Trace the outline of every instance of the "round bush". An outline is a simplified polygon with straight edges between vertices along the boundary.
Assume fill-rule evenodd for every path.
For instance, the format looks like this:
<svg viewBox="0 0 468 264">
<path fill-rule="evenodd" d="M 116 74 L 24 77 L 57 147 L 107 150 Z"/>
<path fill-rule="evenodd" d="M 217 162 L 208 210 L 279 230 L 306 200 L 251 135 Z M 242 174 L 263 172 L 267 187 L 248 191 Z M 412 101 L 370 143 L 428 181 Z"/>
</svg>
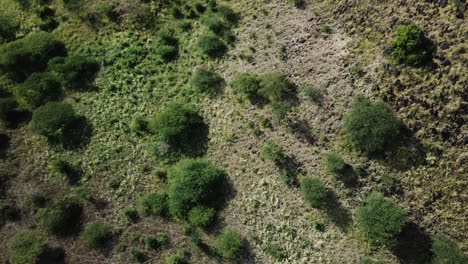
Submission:
<svg viewBox="0 0 468 264">
<path fill-rule="evenodd" d="M 201 93 L 206 93 L 212 95 L 216 94 L 216 93 L 220 92 L 224 84 L 224 80 L 218 73 L 205 69 L 201 68 L 201 69 L 196 70 L 191 80 L 191 85 L 196 92 Z"/>
<path fill-rule="evenodd" d="M 156 48 L 156 52 L 165 63 L 172 61 L 176 59 L 178 55 L 178 47 L 169 45 L 160 45 Z"/>
<path fill-rule="evenodd" d="M 362 150 L 370 153 L 384 150 L 386 146 L 392 143 L 396 139 L 399 134 L 400 128 L 400 121 L 395 116 L 389 107 L 383 102 L 371 102 L 368 98 L 362 97 L 358 97 L 350 112 L 344 117 L 344 130 L 351 142 L 357 147 Z"/>
<path fill-rule="evenodd" d="M 216 237 L 215 245 L 215 249 L 217 253 L 226 258 L 232 258 L 239 257 L 242 251 L 243 247 L 243 240 L 240 234 L 236 230 L 232 229 L 227 229 Z"/>
<path fill-rule="evenodd" d="M 407 222 L 407 212 L 391 201 L 378 194 L 371 194 L 366 200 L 365 204 L 358 207 L 356 211 L 356 218 L 358 226 L 362 229 L 371 244 L 375 246 L 384 245 L 382 246 L 392 247 L 396 241 L 396 236 L 400 233 Z"/>
<path fill-rule="evenodd" d="M 189 222 L 194 226 L 202 228 L 206 228 L 207 227 L 213 222 L 215 215 L 215 211 L 213 208 L 209 208 L 204 206 L 198 206 L 190 210 L 190 211 L 188 215 Z"/>
<path fill-rule="evenodd" d="M 10 114 L 11 113 L 15 111 L 17 106 L 17 102 L 12 98 L 0 98 L 0 120 L 3 121 L 7 121 Z"/>
<path fill-rule="evenodd" d="M 329 153 L 325 155 L 325 165 L 328 172 L 339 175 L 343 174 L 347 165 L 343 158 L 337 153 Z"/>
<path fill-rule="evenodd" d="M 275 142 L 273 141 L 267 141 L 263 148 L 261 152 L 261 157 L 274 162 L 276 164 L 282 164 L 286 157 L 286 155 L 283 148 Z"/>
<path fill-rule="evenodd" d="M 191 209 L 195 207 L 215 203 L 221 199 L 222 189 L 225 179 L 225 175 L 223 171 L 214 166 L 208 161 L 201 159 L 187 159 L 179 162 L 168 171 L 168 182 L 169 210 L 172 215 L 178 218 L 185 218 Z"/>
<path fill-rule="evenodd" d="M 216 34 L 220 36 L 222 35 L 225 29 L 227 29 L 224 19 L 219 16 L 209 13 L 201 18 L 201 22 L 205 25 L 212 31 Z"/>
<path fill-rule="evenodd" d="M 51 138 L 59 138 L 63 135 L 63 130 L 72 120 L 76 118 L 75 112 L 70 104 L 61 102 L 49 102 L 43 106 L 39 107 L 33 114 L 31 122 L 31 126 L 34 132 L 41 135 Z"/>
<path fill-rule="evenodd" d="M 45 252 L 47 248 L 47 239 L 45 235 L 40 232 L 36 230 L 27 230 L 16 233 L 8 242 L 8 247 L 11 252 L 10 261 L 13 264 L 33 264 L 37 263 L 39 256 Z"/>
<path fill-rule="evenodd" d="M 106 244 L 112 237 L 113 233 L 112 229 L 109 225 L 99 222 L 92 222 L 94 223 L 87 224 L 80 236 L 81 241 L 88 247 L 93 248 L 103 248 Z"/>
<path fill-rule="evenodd" d="M 271 102 L 277 102 L 283 99 L 289 90 L 290 91 L 294 84 L 289 80 L 287 76 L 282 73 L 278 72 L 271 72 L 269 73 L 265 73 L 260 76 L 260 87 L 259 94 L 263 97 Z"/>
<path fill-rule="evenodd" d="M 92 87 L 92 82 L 96 74 L 99 70 L 99 64 L 95 60 L 81 56 L 76 55 L 74 56 L 64 57 L 66 58 L 61 57 L 55 58 L 50 60 L 48 64 L 48 70 L 58 73 L 62 80 L 63 86 L 66 90 L 81 91 L 90 90 Z"/>
<path fill-rule="evenodd" d="M 412 24 L 405 26 L 400 26 L 396 31 L 396 36 L 392 43 L 392 48 L 393 50 L 391 54 L 394 60 L 400 63 L 412 66 L 421 66 L 427 63 L 432 59 L 432 55 L 434 50 L 433 45 L 430 40 L 425 37 L 424 33 L 420 27 L 414 24 Z"/>
<path fill-rule="evenodd" d="M 14 94 L 17 100 L 21 106 L 27 109 L 33 109 L 46 103 L 49 101 L 54 101 L 59 99 L 62 95 L 62 90 L 60 82 L 51 74 L 46 72 L 44 73 L 33 73 L 26 79 L 24 83 L 17 86 L 14 90 Z"/>
<path fill-rule="evenodd" d="M 140 199 L 139 204 L 140 212 L 144 215 L 161 216 L 167 216 L 168 210 L 168 195 L 165 193 L 152 193 Z"/>
<path fill-rule="evenodd" d="M 194 106 L 185 104 L 174 103 L 167 106 L 149 125 L 150 131 L 157 135 L 160 140 L 179 150 L 190 151 L 197 142 L 193 141 L 200 136 L 201 129 L 204 125 L 202 117 L 198 113 Z"/>
<path fill-rule="evenodd" d="M 198 47 L 202 53 L 206 55 L 211 58 L 218 58 L 223 56 L 227 51 L 227 47 L 225 43 L 217 36 L 213 34 L 208 34 L 201 36 L 198 42 Z"/>
<path fill-rule="evenodd" d="M 169 243 L 169 239 L 166 234 L 161 233 L 159 233 L 154 236 L 150 236 L 146 237 L 145 236 L 144 243 L 146 247 L 151 249 L 155 249 L 155 250 L 168 244 Z"/>
<path fill-rule="evenodd" d="M 465 254 L 463 252 L 457 244 L 456 242 L 445 236 L 437 235 L 432 238 L 432 247 L 431 252 L 432 250 L 433 256 L 432 263 L 437 264 L 463 264 L 468 263 L 468 256 Z"/>
<path fill-rule="evenodd" d="M 47 231 L 56 234 L 67 234 L 74 230 L 75 227 L 80 223 L 82 214 L 82 206 L 75 200 L 71 198 L 66 197 L 58 200 L 51 206 L 45 207 L 38 210 L 35 216 L 41 226 Z"/>
<path fill-rule="evenodd" d="M 237 91 L 239 91 L 247 96 L 248 99 L 254 99 L 259 96 L 260 84 L 260 80 L 258 76 L 254 74 L 242 73 L 238 73 L 234 78 L 230 85 Z"/>
<path fill-rule="evenodd" d="M 315 208 L 320 208 L 326 205 L 328 196 L 328 192 L 326 188 L 320 180 L 315 178 L 307 177 L 303 177 L 300 182 L 301 190 L 303 199 L 311 206 Z"/>
</svg>

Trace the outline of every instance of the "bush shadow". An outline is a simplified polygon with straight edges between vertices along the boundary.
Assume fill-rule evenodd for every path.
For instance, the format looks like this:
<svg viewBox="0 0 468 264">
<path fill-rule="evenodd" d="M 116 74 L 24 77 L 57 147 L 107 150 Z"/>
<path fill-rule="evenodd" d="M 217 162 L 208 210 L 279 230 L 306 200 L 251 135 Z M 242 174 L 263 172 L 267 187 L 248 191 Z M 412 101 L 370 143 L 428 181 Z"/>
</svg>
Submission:
<svg viewBox="0 0 468 264">
<path fill-rule="evenodd" d="M 63 248 L 57 247 L 59 248 L 48 248 L 38 257 L 37 264 L 65 264 L 65 251 Z"/>
<path fill-rule="evenodd" d="M 73 150 L 85 148 L 89 143 L 91 139 L 93 131 L 93 126 L 89 122 L 85 116 L 79 116 L 71 121 L 62 129 L 62 133 L 60 137 L 49 137 L 48 140 L 49 144 L 56 146 L 59 146 L 67 150 Z"/>
<path fill-rule="evenodd" d="M 398 238 L 396 246 L 392 250 L 395 256 L 399 259 L 400 263 L 405 264 L 426 264 L 431 263 L 432 255 L 431 249 L 432 247 L 432 240 L 429 234 L 427 234 L 425 230 L 416 224 L 411 222 L 405 226 L 403 230 L 400 234 Z"/>
<path fill-rule="evenodd" d="M 10 138 L 8 135 L 4 134 L 0 134 L 0 159 L 5 159 L 7 155 L 8 151 L 10 147 Z"/>
<path fill-rule="evenodd" d="M 332 190 L 328 190 L 328 197 L 327 202 L 325 207 L 325 211 L 330 220 L 337 226 L 340 230 L 345 231 L 349 229 L 353 222 L 352 220 L 351 213 L 348 209 L 344 208 L 339 201 L 338 197 L 336 195 Z"/>
<path fill-rule="evenodd" d="M 282 179 L 287 185 L 292 186 L 298 188 L 299 184 L 298 175 L 302 172 L 301 168 L 303 164 L 297 160 L 294 156 L 285 155 L 281 160 L 275 163 L 275 164 L 280 170 Z"/>
<path fill-rule="evenodd" d="M 315 141 L 316 141 L 312 132 L 312 128 L 306 120 L 300 120 L 296 121 L 289 121 L 288 126 L 290 130 L 300 141 L 305 142 L 306 142 L 311 145 L 315 143 Z"/>
</svg>

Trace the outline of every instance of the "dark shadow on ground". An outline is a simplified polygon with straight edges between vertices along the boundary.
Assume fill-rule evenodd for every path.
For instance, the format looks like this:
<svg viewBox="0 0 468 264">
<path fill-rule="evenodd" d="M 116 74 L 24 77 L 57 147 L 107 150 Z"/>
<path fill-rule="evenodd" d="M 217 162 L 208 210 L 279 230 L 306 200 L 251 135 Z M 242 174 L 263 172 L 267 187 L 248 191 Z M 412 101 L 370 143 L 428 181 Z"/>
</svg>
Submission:
<svg viewBox="0 0 468 264">
<path fill-rule="evenodd" d="M 280 161 L 276 163 L 276 166 L 280 169 L 281 173 L 281 180 L 287 184 L 287 185 L 295 187 L 299 187 L 299 183 L 298 176 L 302 171 L 301 166 L 302 168 L 302 164 L 293 156 L 284 156 L 284 158 Z"/>
<path fill-rule="evenodd" d="M 60 248 L 47 248 L 45 252 L 41 254 L 38 258 L 37 264 L 65 264 L 65 253 L 64 249 Z"/>
<path fill-rule="evenodd" d="M 19 128 L 22 124 L 28 123 L 31 120 L 32 116 L 32 112 L 26 111 L 14 111 L 7 114 L 6 122 L 7 128 L 11 129 L 15 129 Z"/>
<path fill-rule="evenodd" d="M 305 142 L 306 142 L 311 145 L 316 141 L 312 132 L 313 131 L 311 127 L 307 121 L 305 120 L 301 120 L 295 121 L 293 120 L 289 122 L 288 126 L 290 130 L 300 141 Z"/>
<path fill-rule="evenodd" d="M 402 264 L 426 264 L 431 263 L 432 256 L 431 249 L 432 245 L 432 241 L 429 235 L 420 227 L 414 223 L 408 223 L 400 234 L 398 238 L 397 244 L 392 251 Z"/>
<path fill-rule="evenodd" d="M 0 159 L 5 159 L 7 155 L 8 151 L 10 147 L 10 138 L 8 135 L 4 134 L 0 134 Z"/>
<path fill-rule="evenodd" d="M 93 129 L 92 125 L 89 122 L 84 116 L 80 116 L 75 119 L 71 122 L 64 128 L 63 133 L 62 145 L 65 149 L 72 150 L 81 148 L 85 148 L 89 143 L 92 135 Z"/>
<path fill-rule="evenodd" d="M 326 206 L 325 205 L 325 210 L 328 216 L 333 223 L 343 231 L 345 231 L 349 229 L 352 224 L 352 220 L 351 213 L 348 209 L 344 208 L 339 201 L 338 197 L 336 195 L 333 191 L 329 190 L 328 198 Z"/>
</svg>

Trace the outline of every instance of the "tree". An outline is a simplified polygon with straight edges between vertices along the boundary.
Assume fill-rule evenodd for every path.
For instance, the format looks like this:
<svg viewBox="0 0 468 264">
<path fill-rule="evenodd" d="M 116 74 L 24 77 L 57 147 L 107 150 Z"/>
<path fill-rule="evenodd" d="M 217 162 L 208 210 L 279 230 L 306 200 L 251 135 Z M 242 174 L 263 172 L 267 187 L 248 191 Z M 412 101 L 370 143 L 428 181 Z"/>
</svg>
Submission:
<svg viewBox="0 0 468 264">
<path fill-rule="evenodd" d="M 97 62 L 93 59 L 87 58 L 83 56 L 73 55 L 75 56 L 63 57 L 59 57 L 51 59 L 48 64 L 48 70 L 56 73 L 61 79 L 64 88 L 68 90 L 79 91 L 84 91 L 89 90 L 92 86 L 92 82 L 96 74 L 99 70 L 99 66 Z"/>
<path fill-rule="evenodd" d="M 33 264 L 37 263 L 39 256 L 45 252 L 47 248 L 47 239 L 45 235 L 40 232 L 36 230 L 26 230 L 16 233 L 8 242 L 8 247 L 11 252 L 10 260 L 12 264 Z"/>
<path fill-rule="evenodd" d="M 66 197 L 58 200 L 52 205 L 45 208 L 39 209 L 35 216 L 41 226 L 47 231 L 56 234 L 69 234 L 80 223 L 82 214 L 82 205 L 72 198 Z"/>
<path fill-rule="evenodd" d="M 421 66 L 423 65 L 432 59 L 432 55 L 434 51 L 434 46 L 430 40 L 425 37 L 424 33 L 420 27 L 414 24 L 411 24 L 406 26 L 401 26 L 397 28 L 395 38 L 392 43 L 392 48 L 393 50 L 391 54 L 392 58 L 399 63 L 406 64 L 410 66 Z"/>
<path fill-rule="evenodd" d="M 62 89 L 60 83 L 55 76 L 47 72 L 42 73 L 34 73 L 29 76 L 24 83 L 17 86 L 14 90 L 14 94 L 17 100 L 21 106 L 27 109 L 33 109 L 42 105 L 50 101 L 54 101 L 59 99 L 62 95 Z"/>
<path fill-rule="evenodd" d="M 63 135 L 63 131 L 66 126 L 76 117 L 75 113 L 71 105 L 67 103 L 57 102 L 49 102 L 43 106 L 39 107 L 33 114 L 31 122 L 31 126 L 34 132 L 40 135 L 47 136 L 45 137 L 60 139 Z"/>
</svg>

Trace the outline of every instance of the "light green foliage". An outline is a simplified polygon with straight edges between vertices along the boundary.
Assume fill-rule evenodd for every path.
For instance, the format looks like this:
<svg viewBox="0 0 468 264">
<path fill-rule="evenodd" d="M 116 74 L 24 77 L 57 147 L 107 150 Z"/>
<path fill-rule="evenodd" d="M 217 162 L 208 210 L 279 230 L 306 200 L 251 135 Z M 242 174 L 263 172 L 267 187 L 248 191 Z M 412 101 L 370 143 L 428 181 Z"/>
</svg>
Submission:
<svg viewBox="0 0 468 264">
<path fill-rule="evenodd" d="M 48 64 L 48 70 L 57 74 L 61 79 L 64 88 L 68 90 L 79 91 L 86 91 L 92 89 L 92 81 L 96 74 L 99 70 L 99 66 L 97 62 L 93 59 L 82 56 L 76 55 L 75 56 L 63 57 L 59 57 L 51 59 Z"/>
<path fill-rule="evenodd" d="M 271 141 L 267 141 L 263 148 L 261 152 L 261 157 L 265 159 L 269 160 L 275 163 L 276 164 L 280 164 L 283 162 L 286 157 L 286 155 L 283 148 L 275 142 L 270 140 Z"/>
<path fill-rule="evenodd" d="M 37 263 L 38 258 L 47 248 L 47 240 L 45 235 L 40 232 L 36 230 L 27 230 L 16 233 L 8 242 L 8 247 L 11 253 L 10 260 L 12 264 L 33 264 Z"/>
<path fill-rule="evenodd" d="M 194 226 L 202 228 L 206 228 L 207 227 L 213 222 L 215 215 L 215 211 L 213 208 L 209 208 L 204 206 L 198 206 L 192 209 L 191 209 L 188 215 L 188 219 L 190 223 Z"/>
<path fill-rule="evenodd" d="M 300 182 L 301 190 L 303 199 L 311 206 L 315 208 L 319 208 L 325 206 L 328 196 L 328 191 L 324 185 L 319 179 L 315 178 L 307 177 L 303 177 Z"/>
<path fill-rule="evenodd" d="M 389 247 L 393 246 L 396 242 L 396 236 L 400 233 L 407 222 L 407 212 L 394 203 L 390 200 L 378 194 L 371 194 L 363 205 L 359 206 L 356 211 L 356 216 L 357 224 L 365 234 L 371 245 L 378 246 L 382 245 Z"/>
<path fill-rule="evenodd" d="M 245 73 L 240 73 L 235 76 L 233 80 L 230 84 L 235 91 L 238 91 L 246 95 L 248 99 L 254 99 L 259 96 L 260 84 L 260 80 L 257 75 L 253 74 Z"/>
<path fill-rule="evenodd" d="M 260 83 L 261 87 L 258 93 L 263 97 L 267 99 L 271 102 L 277 102 L 282 100 L 287 93 L 293 86 L 292 82 L 287 78 L 287 76 L 282 73 L 278 72 L 271 72 L 260 75 Z"/>
<path fill-rule="evenodd" d="M 401 26 L 396 30 L 396 34 L 395 38 L 392 43 L 392 48 L 393 50 L 391 55 L 393 59 L 399 63 L 406 64 L 412 66 L 421 66 L 425 64 L 431 60 L 433 51 L 434 51 L 433 45 L 430 40 L 425 37 L 424 33 L 420 27 L 414 24 L 412 24 L 405 26 Z"/>
<path fill-rule="evenodd" d="M 197 44 L 198 47 L 202 54 L 203 54 L 213 59 L 222 57 L 227 51 L 227 47 L 226 45 L 219 37 L 212 33 L 207 33 L 209 34 L 202 35 L 199 40 Z"/>
<path fill-rule="evenodd" d="M 187 252 L 183 251 L 179 251 L 179 252 L 168 257 L 167 256 L 166 263 L 167 264 L 187 264 Z"/>
<path fill-rule="evenodd" d="M 140 211 L 143 215 L 162 216 L 167 216 L 168 210 L 168 196 L 166 193 L 162 192 L 160 193 L 154 193 L 147 195 L 143 197 L 139 200 L 139 205 Z"/>
<path fill-rule="evenodd" d="M 232 229 L 227 229 L 217 236 L 215 242 L 215 249 L 217 253 L 226 258 L 234 258 L 239 257 L 242 251 L 244 245 L 243 240 L 240 234 L 236 230 Z"/>
<path fill-rule="evenodd" d="M 431 252 L 432 250 L 433 255 L 432 264 L 464 264 L 468 263 L 468 257 L 459 247 L 456 242 L 445 236 L 440 235 L 436 235 L 432 237 L 432 247 Z"/>
<path fill-rule="evenodd" d="M 278 261 L 282 261 L 283 260 L 287 257 L 286 253 L 283 248 L 279 245 L 275 243 L 271 244 L 268 244 L 264 249 L 265 252 L 269 254 L 275 259 Z"/>
<path fill-rule="evenodd" d="M 168 192 L 169 198 L 169 210 L 172 215 L 178 218 L 185 218 L 191 209 L 198 206 L 206 205 L 218 202 L 222 193 L 222 190 L 225 179 L 225 175 L 223 171 L 219 169 L 206 160 L 200 159 L 187 159 L 181 161 L 172 167 L 168 173 L 168 180 L 169 188 Z"/>
<path fill-rule="evenodd" d="M 63 130 L 76 116 L 74 111 L 71 105 L 67 103 L 57 102 L 50 102 L 40 107 L 33 113 L 31 124 L 31 128 L 38 134 L 51 138 L 60 138 L 63 134 L 62 135 Z"/>
<path fill-rule="evenodd" d="M 279 120 L 284 120 L 287 116 L 289 112 L 290 112 L 292 107 L 290 103 L 288 102 L 274 102 L 270 104 L 276 116 Z"/>
<path fill-rule="evenodd" d="M 205 93 L 211 95 L 215 95 L 221 91 L 225 82 L 223 78 L 217 73 L 203 68 L 201 68 L 196 70 L 190 82 L 193 89 L 198 93 Z"/>
<path fill-rule="evenodd" d="M 338 175 L 342 175 L 344 172 L 347 164 L 346 163 L 342 157 L 337 153 L 329 153 L 325 155 L 325 166 L 328 172 Z"/>
<path fill-rule="evenodd" d="M 66 197 L 56 200 L 54 204 L 44 208 L 39 209 L 35 215 L 36 218 L 40 225 L 47 231 L 56 234 L 66 234 L 72 231 L 78 225 L 81 220 L 82 212 L 82 208 L 81 204 L 72 198 Z"/>
<path fill-rule="evenodd" d="M 82 233 L 81 232 L 80 238 L 84 245 L 90 248 L 101 248 L 105 246 L 108 241 L 112 238 L 113 234 L 112 228 L 108 225 L 104 223 L 98 222 L 94 222 L 86 225 Z"/>
<path fill-rule="evenodd" d="M 350 112 L 347 113 L 344 119 L 344 129 L 350 141 L 359 149 L 370 153 L 384 150 L 389 145 L 399 136 L 401 122 L 396 117 L 388 106 L 383 101 L 373 102 L 365 97 L 361 96 L 357 98 Z"/>
<path fill-rule="evenodd" d="M 59 99 L 62 95 L 62 89 L 60 83 L 55 76 L 49 73 L 45 72 L 46 73 L 34 73 L 29 76 L 24 83 L 17 86 L 14 90 L 14 94 L 17 100 L 22 107 L 26 109 L 33 109 L 46 103 L 49 101 L 54 101 Z"/>
</svg>

